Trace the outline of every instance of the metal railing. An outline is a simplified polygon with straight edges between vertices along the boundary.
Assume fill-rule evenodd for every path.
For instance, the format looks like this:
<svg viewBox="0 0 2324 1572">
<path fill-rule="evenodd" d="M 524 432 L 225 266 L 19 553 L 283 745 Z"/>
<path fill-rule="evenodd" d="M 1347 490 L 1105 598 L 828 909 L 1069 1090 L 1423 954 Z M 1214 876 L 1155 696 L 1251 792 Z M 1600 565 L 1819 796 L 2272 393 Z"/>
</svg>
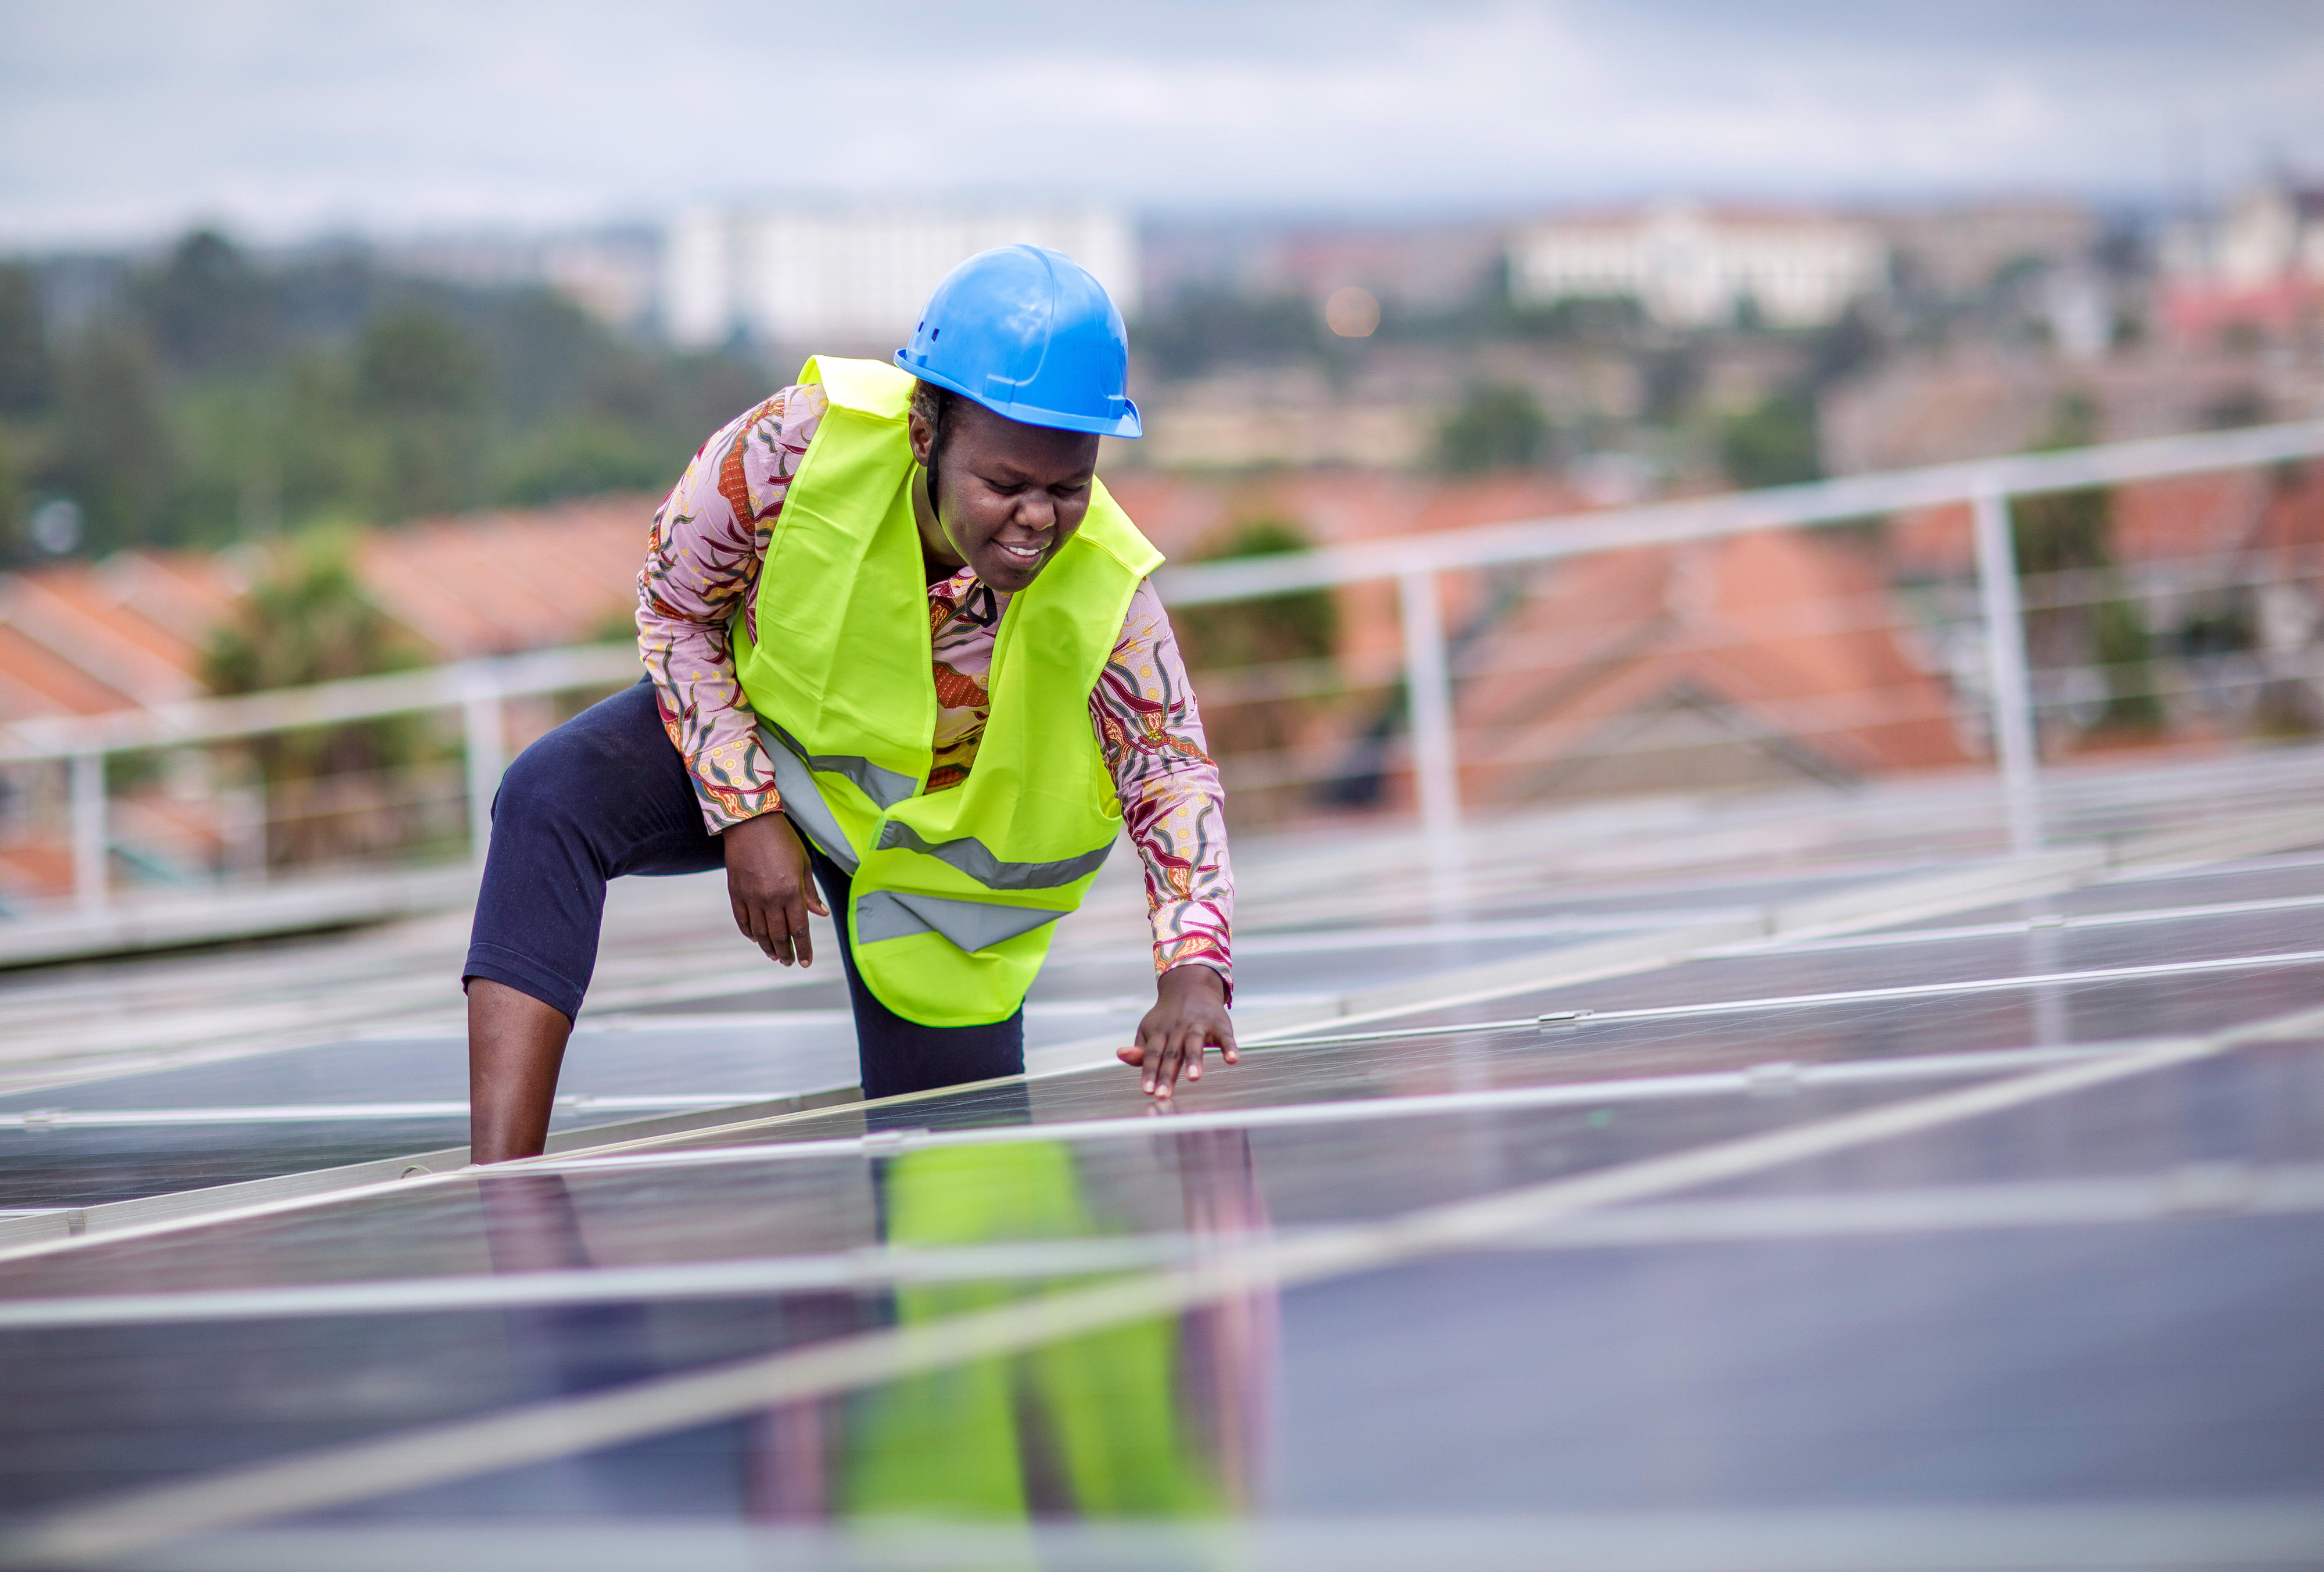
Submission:
<svg viewBox="0 0 2324 1572">
<path fill-rule="evenodd" d="M 102 910 L 107 899 L 110 848 L 107 755 L 208 744 L 420 712 L 457 708 L 461 716 L 471 855 L 480 862 L 489 841 L 491 800 L 506 762 L 505 704 L 510 698 L 611 685 L 635 679 L 641 668 L 633 647 L 598 645 L 551 650 L 248 695 L 196 699 L 88 717 L 39 718 L 0 728 L 0 765 L 62 761 L 68 765 L 71 855 L 75 901 L 85 913 Z"/>
<path fill-rule="evenodd" d="M 1267 599 L 1289 593 L 1387 580 L 1397 596 L 1400 683 L 1417 812 L 1438 865 L 1455 865 L 1463 810 L 1455 702 L 1456 663 L 1442 606 L 1446 574 L 1559 561 L 1605 551 L 1698 541 L 1777 528 L 1825 526 L 1941 506 L 1967 504 L 1973 519 L 1973 556 L 1992 741 L 2013 847 L 2028 852 L 2043 843 L 2035 712 L 2009 504 L 2015 499 L 2324 456 L 2324 420 L 1886 473 L 1777 488 L 1351 543 L 1298 553 L 1166 569 L 1156 580 L 1166 602 L 1176 608 Z M 554 650 L 273 692 L 186 701 L 105 715 L 28 720 L 0 728 L 0 767 L 63 763 L 67 769 L 73 892 L 83 911 L 101 911 L 107 899 L 111 849 L 106 761 L 110 755 L 229 743 L 275 734 L 421 712 L 459 711 L 471 852 L 479 858 L 488 839 L 490 803 L 507 755 L 504 705 L 511 698 L 616 685 L 638 674 L 634 650 L 616 644 Z M 1285 681 L 1313 681 L 1304 669 Z"/>
<path fill-rule="evenodd" d="M 2042 844 L 2036 739 L 2009 503 L 2012 499 L 2301 459 L 2324 454 L 2324 420 L 2224 432 L 2189 435 L 1884 473 L 1756 491 L 1348 544 L 1305 552 L 1165 569 L 1156 582 L 1173 607 L 1256 600 L 1298 591 L 1388 578 L 1397 585 L 1417 807 L 1440 866 L 1456 862 L 1462 812 L 1452 680 L 1439 601 L 1439 578 L 1449 571 L 1550 561 L 1611 550 L 1683 543 L 1778 527 L 1827 525 L 1962 503 L 1973 509 L 1975 557 L 1997 757 L 2014 849 L 2031 852 Z"/>
</svg>

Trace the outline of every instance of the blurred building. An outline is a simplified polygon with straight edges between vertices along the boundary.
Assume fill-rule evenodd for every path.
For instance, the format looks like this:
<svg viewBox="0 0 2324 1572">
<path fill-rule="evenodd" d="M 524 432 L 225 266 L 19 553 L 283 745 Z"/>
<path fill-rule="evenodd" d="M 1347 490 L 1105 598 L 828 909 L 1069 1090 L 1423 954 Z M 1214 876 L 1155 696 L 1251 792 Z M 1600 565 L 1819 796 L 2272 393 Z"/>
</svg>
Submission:
<svg viewBox="0 0 2324 1572">
<path fill-rule="evenodd" d="M 2011 271 L 2028 266 L 2071 266 L 2085 262 L 2101 237 L 2098 217 L 2086 207 L 2067 201 L 1997 201 L 1886 212 L 1874 220 L 1893 257 L 1903 286 L 1914 291 L 1956 300 L 1983 291 Z"/>
<path fill-rule="evenodd" d="M 609 326 L 633 330 L 650 323 L 658 302 L 660 241 L 653 230 L 639 227 L 615 227 L 543 236 L 479 234 L 438 236 L 382 243 L 375 248 L 379 258 L 395 271 L 475 288 L 540 285 L 549 288 Z"/>
<path fill-rule="evenodd" d="M 1727 322 L 1749 309 L 1772 326 L 1812 327 L 1836 320 L 1854 301 L 1881 290 L 1886 280 L 1886 256 L 1878 232 L 1868 223 L 1837 215 L 1669 202 L 1624 213 L 1570 216 L 1544 221 L 1519 231 L 1509 247 L 1510 291 L 1517 302 L 1546 306 L 1572 298 L 1633 297 L 1655 319 L 1674 326 L 1698 327 Z"/>
<path fill-rule="evenodd" d="M 2287 178 L 2249 190 L 2217 217 L 2181 222 L 2166 232 L 2163 250 L 2162 317 L 2172 334 L 2183 340 L 2205 340 L 2235 325 L 2280 335 L 2324 318 L 2324 183 L 2304 183 Z"/>
<path fill-rule="evenodd" d="M 2102 439 L 2126 440 L 2209 429 L 2324 416 L 2324 365 L 2312 356 L 2246 355 L 2215 344 L 2114 346 L 2100 358 L 2081 359 L 2062 352 L 2067 341 L 2052 328 L 2052 347 L 1963 342 L 1932 353 L 1896 356 L 1823 392 L 1818 402 L 1821 458 L 1829 474 L 1858 474 L 2021 452 L 2047 439 L 2062 406 L 2079 397 L 2094 404 Z"/>
<path fill-rule="evenodd" d="M 706 347 L 740 336 L 783 347 L 891 348 L 908 334 L 932 289 L 953 265 L 979 251 L 1012 243 L 1033 243 L 1063 251 L 1095 273 L 1127 317 L 1138 310 L 1139 275 L 1136 232 L 1125 214 L 1102 207 L 955 208 L 902 202 L 881 206 L 790 206 L 693 214 L 672 224 L 663 237 L 660 318 L 668 336 L 681 346 Z"/>
<path fill-rule="evenodd" d="M 1488 223 L 1428 223 L 1360 226 L 1291 226 L 1221 222 L 1202 224 L 1156 224 L 1144 230 L 1141 245 L 1146 297 L 1158 302 L 1186 292 L 1216 292 L 1253 300 L 1295 297 L 1320 303 L 1342 287 L 1361 288 L 1385 305 L 1425 313 L 1445 312 L 1472 302 L 1497 282 L 1508 241 L 1507 225 Z"/>
</svg>

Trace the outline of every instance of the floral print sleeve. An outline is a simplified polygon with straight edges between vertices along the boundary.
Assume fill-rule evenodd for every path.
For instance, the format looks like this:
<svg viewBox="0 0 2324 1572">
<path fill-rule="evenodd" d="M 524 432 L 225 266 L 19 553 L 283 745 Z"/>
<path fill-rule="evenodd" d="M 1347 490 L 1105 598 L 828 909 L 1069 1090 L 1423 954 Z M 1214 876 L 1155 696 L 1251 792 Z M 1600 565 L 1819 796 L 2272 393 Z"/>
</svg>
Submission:
<svg viewBox="0 0 2324 1572">
<path fill-rule="evenodd" d="M 788 387 L 726 425 L 703 446 L 654 518 L 646 562 L 638 580 L 640 647 L 669 739 L 686 760 L 706 828 L 713 834 L 781 806 L 752 712 L 735 675 L 729 625 L 737 610 L 754 620 L 758 573 L 785 496 L 827 404 L 820 387 Z"/>
<path fill-rule="evenodd" d="M 1217 969 L 1231 992 L 1231 930 L 1232 887 L 1220 775 L 1207 751 L 1198 707 L 1166 612 L 1149 581 L 1135 592 L 1117 644 L 1090 700 L 1093 720 L 1123 808 L 1125 824 L 1143 863 L 1157 974 L 1185 964 L 1204 964 Z"/>
</svg>

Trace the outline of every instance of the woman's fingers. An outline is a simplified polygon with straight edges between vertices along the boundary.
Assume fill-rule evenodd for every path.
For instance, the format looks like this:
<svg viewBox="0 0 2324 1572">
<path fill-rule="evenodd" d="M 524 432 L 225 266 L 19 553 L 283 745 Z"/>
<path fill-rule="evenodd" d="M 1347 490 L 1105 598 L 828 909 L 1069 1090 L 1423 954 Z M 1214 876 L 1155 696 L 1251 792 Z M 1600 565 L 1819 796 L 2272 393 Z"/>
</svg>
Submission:
<svg viewBox="0 0 2324 1572">
<path fill-rule="evenodd" d="M 730 907 L 740 932 L 764 951 L 769 953 L 767 940 L 756 926 L 755 915 L 749 904 L 738 896 L 730 896 Z"/>
<path fill-rule="evenodd" d="M 775 811 L 744 820 L 723 831 L 730 894 L 739 926 L 770 958 L 784 965 L 810 964 L 812 953 L 807 920 L 809 912 L 828 915 L 827 908 L 815 891 L 807 854 L 788 819 Z"/>
<path fill-rule="evenodd" d="M 1160 1004 L 1139 1026 L 1131 1045 L 1116 1050 L 1120 1062 L 1140 1069 L 1142 1088 L 1149 1095 L 1167 1099 L 1182 1076 L 1189 1082 L 1203 1079 L 1206 1052 L 1211 1046 L 1219 1047 L 1224 1063 L 1240 1062 L 1231 1025 L 1222 1009 L 1174 1010 Z"/>
<path fill-rule="evenodd" d="M 736 899 L 733 903 L 738 924 L 743 933 L 756 943 L 770 959 L 787 966 L 793 962 L 792 926 L 779 907 L 769 902 L 744 897 Z M 798 925 L 802 931 L 805 926 L 803 915 Z"/>
<path fill-rule="evenodd" d="M 1169 1030 L 1163 1040 L 1150 1090 L 1159 1096 L 1167 1097 L 1173 1095 L 1176 1082 L 1183 1073 L 1189 1080 L 1199 1079 L 1202 1051 L 1202 1028 L 1179 1026 Z"/>
<path fill-rule="evenodd" d="M 798 893 L 793 893 L 784 910 L 798 965 L 804 968 L 812 965 L 812 942 L 808 925 L 807 900 Z"/>
</svg>

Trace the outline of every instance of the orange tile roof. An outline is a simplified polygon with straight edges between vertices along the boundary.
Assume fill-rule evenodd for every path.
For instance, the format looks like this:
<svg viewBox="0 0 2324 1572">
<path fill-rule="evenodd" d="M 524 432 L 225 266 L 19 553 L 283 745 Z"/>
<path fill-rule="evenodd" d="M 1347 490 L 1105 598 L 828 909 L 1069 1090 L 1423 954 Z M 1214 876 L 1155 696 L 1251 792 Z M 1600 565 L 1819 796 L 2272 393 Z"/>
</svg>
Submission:
<svg viewBox="0 0 2324 1572">
<path fill-rule="evenodd" d="M 2246 469 L 2169 477 L 2112 488 L 2110 536 L 2115 560 L 2121 566 L 2201 571 L 2205 561 L 2221 564 L 2263 546 L 2324 546 L 2324 462 L 2264 471 Z M 1889 539 L 1900 562 L 1918 571 L 1966 574 L 1973 568 L 1973 550 L 1965 504 L 1950 504 L 1901 513 L 1891 522 Z"/>
<path fill-rule="evenodd" d="M 591 641 L 633 601 L 636 576 L 642 562 L 653 504 L 641 497 L 568 504 L 546 509 L 424 521 L 401 531 L 370 533 L 358 550 L 359 571 L 382 606 L 448 659 Z"/>
<path fill-rule="evenodd" d="M 0 622 L 0 721 L 106 712 L 132 707 L 135 701 L 128 693 L 104 681 L 46 645 L 33 640 L 5 622 Z"/>
<path fill-rule="evenodd" d="M 1676 701 L 1731 715 L 1744 735 L 1810 755 L 1836 778 L 1963 764 L 1971 758 L 1954 730 L 1952 698 L 1941 680 L 1914 663 L 1895 630 L 1905 620 L 1871 559 L 1844 545 L 1790 532 L 1764 532 L 1687 545 L 1604 553 L 1562 565 L 1467 657 L 1459 725 L 1477 740 L 1467 772 L 1486 799 L 1526 797 L 1562 767 L 1616 745 L 1625 719 Z"/>
<path fill-rule="evenodd" d="M 631 605 L 653 504 L 632 496 L 420 522 L 404 529 L 367 531 L 355 545 L 356 570 L 368 594 L 438 659 L 456 659 L 594 640 Z M 204 654 L 215 632 L 229 621 L 248 583 L 254 546 L 217 553 L 131 551 L 95 563 L 63 563 L 0 576 L 0 723 L 38 717 L 99 712 L 198 695 Z"/>
<path fill-rule="evenodd" d="M 20 578 L 0 593 L 0 614 L 23 633 L 147 702 L 186 697 L 201 692 L 199 649 L 122 604 L 107 591 L 96 569 L 78 568 Z"/>
</svg>

